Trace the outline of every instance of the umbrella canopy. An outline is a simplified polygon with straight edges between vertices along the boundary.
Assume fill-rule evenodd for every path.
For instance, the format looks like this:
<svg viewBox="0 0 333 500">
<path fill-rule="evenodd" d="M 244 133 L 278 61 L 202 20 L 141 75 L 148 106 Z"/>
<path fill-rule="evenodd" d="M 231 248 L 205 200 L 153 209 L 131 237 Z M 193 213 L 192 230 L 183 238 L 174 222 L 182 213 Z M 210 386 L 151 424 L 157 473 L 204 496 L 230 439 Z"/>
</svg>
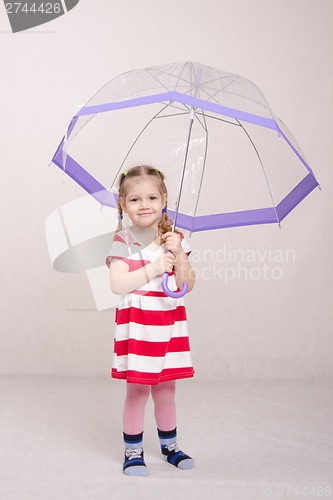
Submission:
<svg viewBox="0 0 333 500">
<path fill-rule="evenodd" d="M 149 164 L 165 172 L 169 194 L 168 209 L 170 217 L 176 219 L 176 226 L 192 232 L 229 227 L 255 224 L 278 223 L 319 184 L 290 131 L 272 111 L 262 93 L 254 83 L 243 77 L 193 62 L 182 62 L 131 71 L 112 79 L 84 105 L 72 119 L 52 161 L 104 206 L 117 207 L 117 179 L 120 172 L 140 163 Z"/>
</svg>

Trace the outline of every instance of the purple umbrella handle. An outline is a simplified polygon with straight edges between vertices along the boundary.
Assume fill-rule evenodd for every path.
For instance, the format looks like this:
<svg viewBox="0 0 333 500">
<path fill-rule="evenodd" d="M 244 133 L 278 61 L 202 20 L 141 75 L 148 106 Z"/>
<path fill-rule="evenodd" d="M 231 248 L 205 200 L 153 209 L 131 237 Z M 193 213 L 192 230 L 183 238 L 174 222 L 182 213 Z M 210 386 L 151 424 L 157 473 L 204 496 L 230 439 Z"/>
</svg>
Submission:
<svg viewBox="0 0 333 500">
<path fill-rule="evenodd" d="M 173 298 L 180 298 L 184 296 L 188 290 L 188 283 L 184 282 L 181 290 L 177 292 L 169 289 L 167 281 L 168 281 L 168 272 L 164 272 L 163 275 L 162 284 L 162 288 L 165 293 L 169 296 Z"/>
<path fill-rule="evenodd" d="M 162 287 L 163 291 L 169 296 L 173 298 L 180 298 L 184 296 L 188 290 L 188 283 L 184 282 L 181 290 L 177 292 L 173 291 L 168 288 L 167 279 L 168 281 L 168 272 L 163 273 Z"/>
</svg>

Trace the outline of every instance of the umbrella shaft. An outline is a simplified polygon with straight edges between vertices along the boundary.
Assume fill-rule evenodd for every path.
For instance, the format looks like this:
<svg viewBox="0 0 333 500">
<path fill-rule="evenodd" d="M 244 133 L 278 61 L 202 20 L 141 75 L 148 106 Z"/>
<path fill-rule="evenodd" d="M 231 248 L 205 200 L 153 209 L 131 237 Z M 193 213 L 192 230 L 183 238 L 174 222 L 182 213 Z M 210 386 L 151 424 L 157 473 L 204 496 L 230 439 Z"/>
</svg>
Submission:
<svg viewBox="0 0 333 500">
<path fill-rule="evenodd" d="M 194 118 L 194 109 L 195 108 L 191 107 L 190 116 L 190 120 L 188 134 L 184 159 L 179 190 L 175 210 L 174 220 L 173 223 L 172 230 L 173 232 L 175 228 L 179 210 L 180 202 L 182 191 L 185 173 L 190 142 L 191 134 Z"/>
</svg>

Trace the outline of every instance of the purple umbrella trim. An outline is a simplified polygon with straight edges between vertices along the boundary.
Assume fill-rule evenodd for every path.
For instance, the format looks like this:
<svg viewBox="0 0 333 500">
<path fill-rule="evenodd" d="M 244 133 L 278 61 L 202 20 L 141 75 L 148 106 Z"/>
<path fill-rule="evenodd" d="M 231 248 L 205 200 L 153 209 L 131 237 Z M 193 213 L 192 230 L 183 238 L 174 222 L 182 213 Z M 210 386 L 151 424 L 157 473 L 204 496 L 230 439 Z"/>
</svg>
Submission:
<svg viewBox="0 0 333 500">
<path fill-rule="evenodd" d="M 170 91 L 165 93 L 145 96 L 118 102 L 105 103 L 91 106 L 86 106 L 80 109 L 76 116 L 80 116 L 126 108 L 144 105 L 158 102 L 175 101 L 192 106 L 193 107 L 203 109 L 240 120 L 253 123 L 257 125 L 279 131 L 279 129 L 274 119 L 260 116 L 239 110 L 217 104 L 174 91 Z"/>
<path fill-rule="evenodd" d="M 194 232 L 239 226 L 275 223 L 282 221 L 313 189 L 319 185 L 314 175 L 311 172 L 277 205 L 276 210 L 272 207 L 200 216 L 193 217 L 179 212 L 177 218 L 177 226 L 184 229 Z M 71 156 L 67 155 L 66 162 L 66 173 L 99 202 L 103 205 L 116 208 L 118 198 L 117 194 L 109 191 L 75 161 Z M 62 160 L 62 142 L 58 148 L 53 161 L 59 168 L 63 169 Z M 175 214 L 173 210 L 168 210 L 169 217 L 173 218 Z"/>
<path fill-rule="evenodd" d="M 71 134 L 80 116 L 145 105 L 158 102 L 176 101 L 187 105 L 255 124 L 270 129 L 276 130 L 287 143 L 310 173 L 275 207 L 271 207 L 249 210 L 193 217 L 179 212 L 176 226 L 194 232 L 213 229 L 280 222 L 287 214 L 319 184 L 315 178 L 311 169 L 304 159 L 277 124 L 275 120 L 224 106 L 175 91 L 171 91 L 163 93 L 130 99 L 122 101 L 82 107 L 72 119 L 67 130 L 67 141 Z M 69 155 L 65 155 L 66 163 L 64 167 L 63 149 L 65 141 L 64 137 L 58 148 L 52 161 L 65 172 L 100 203 L 113 208 L 117 207 L 117 195 L 109 191 Z M 167 210 L 171 218 L 175 215 L 174 211 Z"/>
</svg>

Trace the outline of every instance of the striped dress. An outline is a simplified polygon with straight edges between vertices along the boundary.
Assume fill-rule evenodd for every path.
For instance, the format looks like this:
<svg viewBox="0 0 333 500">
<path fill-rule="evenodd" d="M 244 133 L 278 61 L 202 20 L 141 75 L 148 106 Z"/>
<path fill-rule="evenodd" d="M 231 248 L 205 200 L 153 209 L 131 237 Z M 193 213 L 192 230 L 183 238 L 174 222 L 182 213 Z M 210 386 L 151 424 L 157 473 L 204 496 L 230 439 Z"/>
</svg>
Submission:
<svg viewBox="0 0 333 500">
<path fill-rule="evenodd" d="M 111 374 L 113 378 L 124 379 L 131 383 L 154 385 L 164 381 L 193 377 L 194 371 L 192 364 L 189 341 L 186 311 L 183 298 L 174 299 L 168 296 L 163 292 L 161 284 L 163 275 L 159 275 L 141 287 L 121 297 L 116 312 L 115 320 L 116 324 L 115 332 L 113 361 Z M 164 251 L 164 245 L 159 245 L 154 242 L 145 247 L 140 243 L 129 229 L 124 229 L 115 235 L 106 263 L 109 267 L 112 258 L 120 259 L 127 263 L 130 271 L 134 271 L 157 259 Z M 177 290 L 174 274 L 169 272 L 168 285 L 171 290 Z M 181 245 L 188 256 L 191 250 L 182 234 Z"/>
</svg>

